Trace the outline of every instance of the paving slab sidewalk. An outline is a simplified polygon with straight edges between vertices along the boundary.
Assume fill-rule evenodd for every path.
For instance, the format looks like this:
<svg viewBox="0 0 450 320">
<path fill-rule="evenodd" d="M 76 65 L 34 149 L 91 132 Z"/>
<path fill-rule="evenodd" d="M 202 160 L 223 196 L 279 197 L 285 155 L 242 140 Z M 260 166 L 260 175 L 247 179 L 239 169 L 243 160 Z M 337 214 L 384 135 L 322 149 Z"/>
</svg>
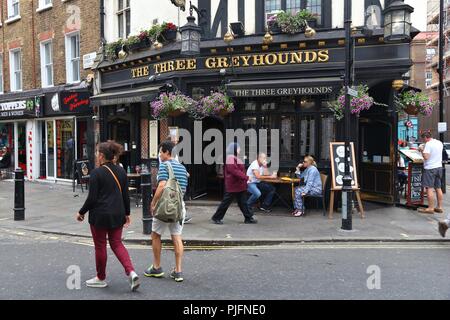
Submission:
<svg viewBox="0 0 450 320">
<path fill-rule="evenodd" d="M 354 215 L 352 232 L 344 232 L 340 230 L 341 223 L 340 214 L 336 213 L 333 220 L 324 217 L 321 211 L 310 210 L 308 216 L 301 218 L 292 218 L 288 210 L 280 208 L 269 214 L 257 213 L 258 225 L 247 225 L 243 223 L 243 218 L 237 206 L 232 206 L 224 219 L 225 225 L 215 225 L 210 223 L 210 219 L 216 208 L 215 203 L 211 206 L 199 205 L 195 202 L 187 203 L 187 210 L 193 217 L 193 223 L 185 225 L 183 238 L 188 244 L 217 245 L 242 244 L 274 244 L 288 242 L 324 242 L 347 241 L 443 241 L 437 231 L 437 221 L 443 218 L 444 214 L 425 215 L 403 208 L 370 204 L 366 203 L 366 219 L 360 219 L 358 215 Z M 26 182 L 25 186 L 26 200 L 26 220 L 19 222 L 13 221 L 14 191 L 14 182 L 2 180 L 0 184 L 0 228 L 28 230 L 83 237 L 90 237 L 88 224 L 75 222 L 75 215 L 85 200 L 87 193 L 82 193 L 79 187 L 74 194 L 70 185 Z M 128 242 L 149 242 L 149 236 L 142 234 L 142 209 L 132 207 L 132 226 L 124 231 L 124 239 Z M 450 212 L 450 195 L 445 196 L 445 212 Z M 162 238 L 169 239 L 168 233 Z"/>
</svg>

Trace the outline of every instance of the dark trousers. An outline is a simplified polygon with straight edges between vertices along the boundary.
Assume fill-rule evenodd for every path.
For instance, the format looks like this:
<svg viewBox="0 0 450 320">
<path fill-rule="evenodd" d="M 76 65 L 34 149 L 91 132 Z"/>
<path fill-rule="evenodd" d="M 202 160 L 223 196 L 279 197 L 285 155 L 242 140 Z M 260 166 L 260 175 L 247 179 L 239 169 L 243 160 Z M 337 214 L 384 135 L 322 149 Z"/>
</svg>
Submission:
<svg viewBox="0 0 450 320">
<path fill-rule="evenodd" d="M 97 228 L 91 225 L 91 232 L 93 237 L 95 248 L 96 267 L 97 271 L 97 277 L 101 280 L 105 280 L 106 276 L 107 252 L 107 237 L 111 248 L 114 253 L 124 268 L 127 276 L 134 270 L 131 259 L 126 248 L 125 247 L 122 242 L 122 227 L 114 229 L 105 229 Z"/>
<path fill-rule="evenodd" d="M 224 197 L 216 212 L 212 218 L 214 220 L 221 220 L 225 217 L 226 212 L 233 201 L 234 198 L 236 198 L 238 205 L 246 220 L 252 219 L 253 214 L 249 210 L 247 203 L 247 191 L 241 191 L 243 192 L 233 193 L 225 192 Z"/>
</svg>

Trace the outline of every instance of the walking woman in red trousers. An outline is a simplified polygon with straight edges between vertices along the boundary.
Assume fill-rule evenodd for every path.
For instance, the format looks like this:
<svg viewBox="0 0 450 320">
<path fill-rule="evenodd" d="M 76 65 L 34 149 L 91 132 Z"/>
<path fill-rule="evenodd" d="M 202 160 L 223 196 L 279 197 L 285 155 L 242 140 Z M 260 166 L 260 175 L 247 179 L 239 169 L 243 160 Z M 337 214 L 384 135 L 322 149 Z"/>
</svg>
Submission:
<svg viewBox="0 0 450 320">
<path fill-rule="evenodd" d="M 91 172 L 89 194 L 84 205 L 77 215 L 77 220 L 80 222 L 84 221 L 85 214 L 89 211 L 89 222 L 95 246 L 95 252 L 97 276 L 85 282 L 88 287 L 101 288 L 106 287 L 107 237 L 112 250 L 124 268 L 126 274 L 129 278 L 130 287 L 132 291 L 136 291 L 139 286 L 139 279 L 134 268 L 128 252 L 122 242 L 122 236 L 123 226 L 128 227 L 130 224 L 130 201 L 128 191 L 128 184 L 127 175 L 123 168 L 117 165 L 113 164 L 113 160 L 120 154 L 120 145 L 112 141 L 99 144 L 96 153 L 96 160 L 98 167 Z"/>
</svg>

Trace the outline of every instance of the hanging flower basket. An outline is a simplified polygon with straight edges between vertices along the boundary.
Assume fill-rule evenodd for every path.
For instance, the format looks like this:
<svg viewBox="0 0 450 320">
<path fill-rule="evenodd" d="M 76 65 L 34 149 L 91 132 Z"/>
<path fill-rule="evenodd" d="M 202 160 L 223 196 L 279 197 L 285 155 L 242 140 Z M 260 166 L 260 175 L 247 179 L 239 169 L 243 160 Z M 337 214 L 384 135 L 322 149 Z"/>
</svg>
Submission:
<svg viewBox="0 0 450 320">
<path fill-rule="evenodd" d="M 203 98 L 189 110 L 189 114 L 196 119 L 204 118 L 208 116 L 214 116 L 225 117 L 229 114 L 235 110 L 235 108 L 231 98 L 225 94 L 221 92 L 215 92 L 210 95 Z"/>
<path fill-rule="evenodd" d="M 413 105 L 408 105 L 404 110 L 406 114 L 414 116 L 417 116 L 419 113 L 419 108 Z"/>
<path fill-rule="evenodd" d="M 152 115 L 155 119 L 164 119 L 168 117 L 178 117 L 182 115 L 188 111 L 196 102 L 192 98 L 188 97 L 180 92 L 176 92 L 174 93 L 163 93 L 154 101 L 150 104 Z"/>
<path fill-rule="evenodd" d="M 350 104 L 351 109 L 351 113 L 359 116 L 360 113 L 364 110 L 369 110 L 374 104 L 381 105 L 381 104 L 375 102 L 373 98 L 368 93 L 369 89 L 367 85 L 360 85 L 356 88 L 358 93 L 357 97 L 352 97 Z M 329 109 L 333 111 L 336 119 L 339 120 L 343 119 L 344 115 L 345 103 L 345 89 L 343 88 L 340 93 L 340 95 L 337 100 L 328 103 Z"/>
<path fill-rule="evenodd" d="M 223 118 L 229 115 L 230 113 L 230 111 L 223 109 L 219 111 L 218 115 Z"/>
<path fill-rule="evenodd" d="M 182 110 L 176 110 L 168 112 L 168 116 L 173 118 L 178 117 L 186 113 L 186 111 Z"/>
<path fill-rule="evenodd" d="M 402 112 L 411 115 L 415 116 L 420 115 L 428 117 L 432 115 L 435 104 L 436 106 L 436 101 L 429 97 L 424 93 L 420 92 L 416 92 L 411 90 L 402 93 L 397 97 L 395 99 L 395 104 L 398 112 Z"/>
</svg>

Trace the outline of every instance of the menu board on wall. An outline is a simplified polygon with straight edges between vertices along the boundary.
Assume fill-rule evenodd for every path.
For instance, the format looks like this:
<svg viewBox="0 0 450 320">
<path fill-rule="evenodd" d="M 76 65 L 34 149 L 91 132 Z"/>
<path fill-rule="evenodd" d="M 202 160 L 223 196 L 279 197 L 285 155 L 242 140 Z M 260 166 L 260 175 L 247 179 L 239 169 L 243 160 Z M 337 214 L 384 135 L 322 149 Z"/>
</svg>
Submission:
<svg viewBox="0 0 450 320">
<path fill-rule="evenodd" d="M 154 120 L 150 120 L 149 123 L 149 158 L 152 159 L 157 159 L 158 157 L 159 152 L 158 147 L 159 143 L 158 138 L 158 121 Z"/>
<path fill-rule="evenodd" d="M 330 152 L 332 172 L 332 190 L 341 190 L 343 187 L 343 179 L 345 172 L 345 142 L 331 142 L 330 145 Z M 355 158 L 355 154 L 354 143 L 350 143 L 350 156 L 349 160 L 350 166 L 350 172 L 352 179 L 352 189 L 358 189 L 359 187 L 357 175 L 357 170 Z"/>
</svg>

